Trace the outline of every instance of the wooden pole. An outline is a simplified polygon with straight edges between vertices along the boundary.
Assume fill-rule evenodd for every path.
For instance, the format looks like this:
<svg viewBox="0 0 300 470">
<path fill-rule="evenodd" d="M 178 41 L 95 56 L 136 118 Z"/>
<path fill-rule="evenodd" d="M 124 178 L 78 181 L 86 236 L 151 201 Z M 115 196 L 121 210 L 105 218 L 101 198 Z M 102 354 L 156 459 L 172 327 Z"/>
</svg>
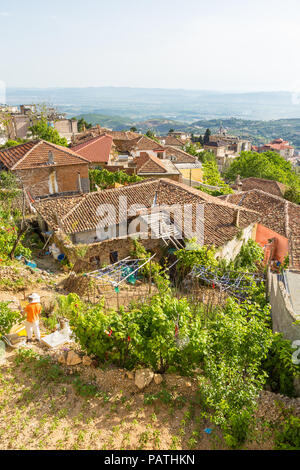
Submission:
<svg viewBox="0 0 300 470">
<path fill-rule="evenodd" d="M 151 294 L 152 282 L 152 261 L 150 258 L 149 267 L 149 294 Z"/>
</svg>

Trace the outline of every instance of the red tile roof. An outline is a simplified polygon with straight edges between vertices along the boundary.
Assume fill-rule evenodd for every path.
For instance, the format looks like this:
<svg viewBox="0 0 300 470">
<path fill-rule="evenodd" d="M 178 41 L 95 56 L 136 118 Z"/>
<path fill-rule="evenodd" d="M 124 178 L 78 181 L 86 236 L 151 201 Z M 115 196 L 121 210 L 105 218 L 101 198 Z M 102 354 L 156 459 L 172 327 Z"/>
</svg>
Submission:
<svg viewBox="0 0 300 470">
<path fill-rule="evenodd" d="M 0 161 L 7 169 L 11 169 L 21 158 L 23 158 L 26 153 L 35 146 L 38 142 L 37 140 L 33 140 L 26 143 L 0 150 Z"/>
<path fill-rule="evenodd" d="M 133 163 L 135 164 L 137 171 L 138 174 L 143 173 L 166 173 L 167 170 L 165 168 L 162 162 L 159 158 L 155 157 L 149 156 L 149 154 L 142 152 L 140 156 L 134 158 Z"/>
<path fill-rule="evenodd" d="M 7 149 L 0 150 L 0 161 L 9 169 L 13 171 L 49 166 L 49 152 L 52 152 L 54 160 L 53 166 L 60 166 L 77 164 L 88 164 L 87 160 L 66 147 L 61 146 L 42 140 L 38 140 L 36 141 L 32 141 Z"/>
<path fill-rule="evenodd" d="M 162 152 L 166 149 L 164 147 L 155 141 L 145 136 L 139 136 L 138 138 L 130 139 L 131 140 L 125 139 L 114 139 L 114 143 L 116 146 L 117 151 L 121 152 L 140 151 L 147 151 L 151 150 L 161 152 Z"/>
<path fill-rule="evenodd" d="M 194 163 L 198 161 L 197 157 L 193 156 L 182 150 L 171 146 L 166 146 L 166 153 L 167 157 L 176 157 L 175 163 Z"/>
<path fill-rule="evenodd" d="M 158 138 L 161 143 L 162 144 L 167 146 L 180 147 L 182 148 L 184 145 L 184 143 L 176 137 L 169 135 L 166 136 L 162 136 Z"/>
<path fill-rule="evenodd" d="M 290 267 L 300 270 L 300 206 L 290 202 L 282 198 L 263 191 L 258 189 L 253 189 L 248 191 L 232 194 L 220 197 L 221 199 L 255 211 L 261 214 L 261 223 L 275 232 L 289 239 Z"/>
<path fill-rule="evenodd" d="M 137 174 L 142 176 L 148 174 L 148 175 L 155 174 L 178 174 L 180 173 L 175 166 L 170 160 L 156 158 L 158 157 L 151 156 L 145 152 L 141 152 L 141 154 L 139 157 L 135 157 L 133 161 L 136 166 Z"/>
<path fill-rule="evenodd" d="M 61 221 L 61 228 L 68 234 L 95 230 L 101 223 L 101 218 L 97 213 L 97 209 L 102 204 L 111 204 L 115 206 L 117 218 L 116 223 L 124 222 L 128 217 L 126 211 L 120 220 L 119 213 L 120 196 L 127 196 L 127 209 L 134 204 L 139 204 L 146 208 L 152 208 L 154 199 L 162 207 L 178 204 L 183 208 L 186 215 L 186 205 L 190 205 L 193 229 L 196 230 L 196 210 L 199 205 L 204 205 L 204 243 L 217 246 L 223 245 L 238 235 L 241 229 L 255 223 L 259 220 L 259 214 L 251 210 L 241 208 L 178 182 L 165 178 L 155 180 L 147 180 L 134 184 L 118 188 L 89 193 L 74 201 L 73 208 L 68 204 L 65 211 L 56 205 L 63 205 L 63 199 L 49 200 L 40 202 L 35 204 L 36 209 L 52 228 L 58 228 L 57 215 L 58 211 L 63 214 Z M 240 210 L 240 226 L 236 227 L 234 223 L 234 216 L 237 210 Z M 195 234 L 189 235 L 185 232 L 188 239 Z M 105 225 L 110 224 L 105 217 Z"/>
<path fill-rule="evenodd" d="M 72 147 L 72 150 L 81 156 L 94 163 L 101 162 L 108 163 L 109 161 L 112 144 L 112 136 L 104 134 L 104 135 L 94 137 L 89 140 L 79 144 Z"/>
<path fill-rule="evenodd" d="M 248 191 L 254 189 L 259 189 L 263 191 L 277 196 L 282 197 L 287 187 L 283 184 L 274 180 L 262 179 L 264 178 L 248 177 L 250 178 L 245 178 L 241 180 L 242 185 L 241 188 L 242 191 Z M 232 185 L 233 189 L 237 189 L 236 184 Z"/>
</svg>

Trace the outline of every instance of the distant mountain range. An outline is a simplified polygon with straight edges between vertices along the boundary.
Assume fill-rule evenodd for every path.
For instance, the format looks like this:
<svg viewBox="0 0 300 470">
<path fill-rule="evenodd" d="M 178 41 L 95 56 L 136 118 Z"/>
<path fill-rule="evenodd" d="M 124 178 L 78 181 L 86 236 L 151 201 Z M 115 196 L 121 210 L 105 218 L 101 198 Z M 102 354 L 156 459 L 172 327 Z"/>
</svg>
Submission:
<svg viewBox="0 0 300 470">
<path fill-rule="evenodd" d="M 203 133 L 207 127 L 214 131 L 219 129 L 221 120 L 230 133 L 249 138 L 256 144 L 268 142 L 272 138 L 281 137 L 291 142 L 296 148 L 300 150 L 300 98 L 289 92 L 231 93 L 225 93 L 210 91 L 188 90 L 103 87 L 89 88 L 61 88 L 33 89 L 7 88 L 7 104 L 45 103 L 57 107 L 59 111 L 64 112 L 69 117 L 84 117 L 87 122 L 95 123 L 117 130 L 127 129 L 133 125 L 143 132 L 152 129 L 158 134 L 165 134 L 171 128 L 197 133 Z"/>
<path fill-rule="evenodd" d="M 70 116 L 89 113 L 127 117 L 136 121 L 152 118 L 162 118 L 187 122 L 192 122 L 200 119 L 229 118 L 238 118 L 256 120 L 285 119 L 300 117 L 300 99 L 289 92 L 232 93 L 225 93 L 210 91 L 174 89 L 162 89 L 103 87 L 96 87 L 92 88 L 61 88 L 33 89 L 7 88 L 7 104 L 36 103 L 45 102 L 57 106 L 61 111 L 65 112 Z"/>
<path fill-rule="evenodd" d="M 107 127 L 116 130 L 126 130 L 133 126 L 143 133 L 149 129 L 153 131 L 158 135 L 165 135 L 171 129 L 184 131 L 196 134 L 203 134 L 208 127 L 213 132 L 218 132 L 220 125 L 227 130 L 227 133 L 251 140 L 254 145 L 264 144 L 275 138 L 280 137 L 288 141 L 300 151 L 300 119 L 284 119 L 267 121 L 235 119 L 236 118 L 224 119 L 198 120 L 192 123 L 165 119 L 150 119 L 143 121 L 135 121 L 131 119 L 117 116 L 108 116 L 89 113 L 76 116 L 77 119 L 83 118 L 89 123 L 94 125 L 99 124 L 103 127 Z"/>
</svg>

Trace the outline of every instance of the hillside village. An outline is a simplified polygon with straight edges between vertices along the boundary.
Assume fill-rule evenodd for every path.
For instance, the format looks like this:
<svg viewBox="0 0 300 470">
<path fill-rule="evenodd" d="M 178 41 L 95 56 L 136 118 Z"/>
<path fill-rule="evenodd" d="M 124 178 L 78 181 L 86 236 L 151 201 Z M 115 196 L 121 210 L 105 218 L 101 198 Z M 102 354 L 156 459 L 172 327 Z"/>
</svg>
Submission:
<svg viewBox="0 0 300 470">
<path fill-rule="evenodd" d="M 294 148 L 279 137 L 260 147 L 252 145 L 251 141 L 230 135 L 222 128 L 214 135 L 208 129 L 202 137 L 171 129 L 167 135 L 142 134 L 133 128 L 121 131 L 83 124 L 60 115 L 54 109 L 46 110 L 46 117 L 33 105 L 1 108 L 2 138 L 0 152 L 0 338 L 1 342 L 0 403 L 1 448 L 10 449 L 217 449 L 300 448 L 300 180 Z M 42 306 L 40 323 L 41 340 L 28 340 L 22 313 L 32 292 L 36 294 Z M 12 432 L 5 434 L 7 424 Z"/>
</svg>

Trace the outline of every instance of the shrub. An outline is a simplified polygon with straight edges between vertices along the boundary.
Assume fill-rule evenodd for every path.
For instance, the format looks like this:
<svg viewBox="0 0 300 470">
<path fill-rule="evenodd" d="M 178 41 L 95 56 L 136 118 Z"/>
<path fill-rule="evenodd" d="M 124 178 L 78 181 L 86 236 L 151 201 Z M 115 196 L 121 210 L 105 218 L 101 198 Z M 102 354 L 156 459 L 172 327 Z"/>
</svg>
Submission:
<svg viewBox="0 0 300 470">
<path fill-rule="evenodd" d="M 252 418 L 258 395 L 266 379 L 266 373 L 260 369 L 261 363 L 267 356 L 272 340 L 272 332 L 267 326 L 267 319 L 269 312 L 268 306 L 261 310 L 257 304 L 247 302 L 240 304 L 229 298 L 223 314 L 218 314 L 209 327 L 204 360 L 205 378 L 201 378 L 200 389 L 203 405 L 212 411 L 211 420 L 222 428 L 226 442 L 232 447 L 239 447 L 245 440 L 252 423 Z"/>
<path fill-rule="evenodd" d="M 18 231 L 16 226 L 14 222 L 8 222 L 4 217 L 0 217 L 0 258 L 7 259 L 9 255 L 13 248 L 15 242 L 17 238 Z M 15 256 L 23 256 L 26 258 L 31 258 L 31 250 L 23 246 L 22 243 L 19 243 L 15 251 Z M 20 242 L 24 239 L 25 233 L 21 237 Z"/>
<path fill-rule="evenodd" d="M 103 302 L 92 308 L 79 308 L 71 317 L 70 325 L 82 347 L 89 354 L 94 355 L 101 361 L 108 359 L 113 363 L 130 368 L 139 364 L 153 369 L 160 372 L 165 372 L 170 366 L 174 366 L 185 373 L 192 370 L 199 363 L 202 356 L 204 331 L 201 331 L 201 320 L 193 317 L 192 312 L 186 299 L 179 299 L 174 298 L 166 280 L 163 285 L 159 285 L 160 293 L 152 297 L 149 304 L 142 303 L 131 306 L 131 310 L 125 311 L 122 307 L 119 312 L 113 310 L 105 314 L 103 310 Z"/>
<path fill-rule="evenodd" d="M 101 189 L 105 189 L 112 186 L 116 183 L 123 184 L 128 184 L 138 182 L 144 179 L 136 175 L 129 175 L 123 171 L 111 172 L 105 169 L 94 169 L 89 171 L 89 176 L 91 184 L 91 190 L 94 191 L 96 190 L 96 185 L 100 187 Z"/>
<path fill-rule="evenodd" d="M 272 392 L 279 393 L 292 397 L 295 396 L 294 382 L 294 378 L 300 375 L 300 366 L 293 363 L 292 360 L 293 349 L 290 341 L 284 339 L 282 334 L 276 333 L 273 337 L 268 356 L 264 361 L 262 365 L 263 369 L 268 375 L 267 383 L 271 388 Z"/>
<path fill-rule="evenodd" d="M 218 262 L 215 257 L 216 251 L 214 247 L 202 246 L 196 243 L 195 239 L 193 239 L 188 241 L 187 248 L 181 249 L 175 252 L 175 255 L 179 261 L 178 260 L 177 266 L 177 270 L 178 276 L 183 279 L 192 269 L 196 265 L 203 266 L 209 268 L 214 268 L 218 266 Z"/>
<path fill-rule="evenodd" d="M 8 307 L 9 302 L 0 302 L 0 340 L 3 335 L 8 334 L 11 329 L 21 318 L 21 316 L 19 312 L 13 311 Z"/>
<path fill-rule="evenodd" d="M 243 244 L 239 253 L 236 257 L 234 261 L 234 269 L 243 269 L 251 271 L 256 271 L 258 266 L 262 261 L 264 257 L 264 251 L 256 242 L 250 239 L 245 243 Z"/>
<path fill-rule="evenodd" d="M 284 423 L 283 428 L 275 433 L 275 449 L 280 450 L 300 450 L 300 418 L 292 415 L 286 419 Z"/>
</svg>

